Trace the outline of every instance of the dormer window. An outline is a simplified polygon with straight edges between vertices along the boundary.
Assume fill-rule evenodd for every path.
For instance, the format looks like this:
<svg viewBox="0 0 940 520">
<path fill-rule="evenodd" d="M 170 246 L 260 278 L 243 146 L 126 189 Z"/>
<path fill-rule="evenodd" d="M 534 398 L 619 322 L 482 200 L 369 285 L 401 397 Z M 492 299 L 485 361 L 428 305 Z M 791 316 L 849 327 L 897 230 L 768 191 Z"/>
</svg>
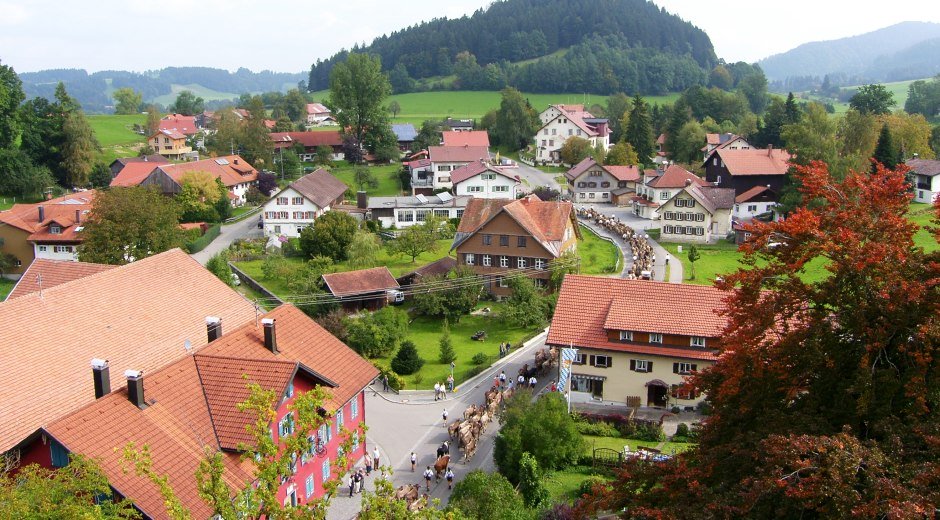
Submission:
<svg viewBox="0 0 940 520">
<path fill-rule="evenodd" d="M 62 230 L 60 226 L 56 224 L 52 224 L 51 226 L 50 224 L 49 232 L 52 234 L 61 234 Z"/>
<path fill-rule="evenodd" d="M 621 331 L 619 332 L 620 340 L 623 341 L 632 341 L 633 339 L 633 335 L 632 331 Z"/>
<path fill-rule="evenodd" d="M 690 345 L 694 347 L 705 347 L 705 339 L 706 338 L 702 337 L 693 336 L 690 340 Z"/>
</svg>

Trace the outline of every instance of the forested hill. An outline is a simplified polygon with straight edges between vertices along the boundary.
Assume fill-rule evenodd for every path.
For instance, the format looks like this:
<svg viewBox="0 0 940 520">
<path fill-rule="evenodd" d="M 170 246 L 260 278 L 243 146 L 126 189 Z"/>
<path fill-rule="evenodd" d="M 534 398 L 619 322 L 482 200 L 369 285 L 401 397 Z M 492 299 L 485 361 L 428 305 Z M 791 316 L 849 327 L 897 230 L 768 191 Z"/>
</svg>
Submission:
<svg viewBox="0 0 940 520">
<path fill-rule="evenodd" d="M 255 72 L 242 68 L 233 73 L 227 70 L 205 67 L 169 67 L 160 70 L 143 72 L 115 71 L 101 71 L 90 74 L 82 69 L 59 69 L 17 74 L 22 81 L 25 94 L 29 97 L 44 97 L 52 100 L 57 83 L 63 82 L 69 94 L 79 101 L 85 111 L 93 113 L 100 112 L 110 112 L 110 108 L 114 103 L 110 96 L 114 89 L 128 87 L 142 93 L 145 102 L 158 102 L 169 104 L 177 91 L 188 88 L 209 100 L 237 98 L 239 94 L 272 91 L 283 91 L 294 87 L 305 78 L 302 73 L 282 73 L 267 71 Z"/>
<path fill-rule="evenodd" d="M 677 90 L 701 80 L 717 59 L 707 33 L 645 0 L 505 0 L 458 19 L 434 19 L 376 39 L 370 45 L 352 50 L 378 55 L 385 70 L 389 71 L 396 92 L 408 91 L 416 79 L 457 76 L 453 88 L 469 90 L 500 88 L 508 84 L 534 92 L 569 91 L 605 93 L 620 91 L 649 90 L 649 84 L 659 82 L 658 89 Z M 310 90 L 328 89 L 329 72 L 334 64 L 345 59 L 347 52 L 343 51 L 325 60 L 319 60 L 312 65 L 308 81 Z M 551 60 L 553 67 L 543 71 L 539 63 Z M 542 72 L 551 72 L 554 78 L 545 77 Z M 551 78 L 555 84 L 541 84 Z"/>
<path fill-rule="evenodd" d="M 806 43 L 786 52 L 763 59 L 759 63 L 769 80 L 776 82 L 802 77 L 823 77 L 830 74 L 830 80 L 841 84 L 856 84 L 870 82 L 898 81 L 928 77 L 940 72 L 940 60 L 935 53 L 940 32 L 940 24 L 924 22 L 905 22 L 860 35 L 836 40 Z"/>
</svg>

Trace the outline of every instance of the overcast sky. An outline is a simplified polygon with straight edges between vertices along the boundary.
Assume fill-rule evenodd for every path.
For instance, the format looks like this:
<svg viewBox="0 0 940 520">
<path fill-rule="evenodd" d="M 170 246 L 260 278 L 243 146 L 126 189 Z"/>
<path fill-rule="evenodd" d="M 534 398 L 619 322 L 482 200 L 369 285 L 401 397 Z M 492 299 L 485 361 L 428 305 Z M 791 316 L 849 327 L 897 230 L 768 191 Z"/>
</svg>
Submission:
<svg viewBox="0 0 940 520">
<path fill-rule="evenodd" d="M 227 0 L 96 0 L 89 2 L 38 0 L 0 0 L 0 61 L 22 72 L 54 68 L 83 68 L 90 71 L 111 69 L 139 71 L 174 66 L 208 66 L 222 68 L 298 72 L 308 70 L 311 63 L 343 48 L 433 17 L 458 17 L 490 4 L 490 0 L 347 0 L 342 2 Z M 832 39 L 859 34 L 907 20 L 940 22 L 940 2 L 933 0 L 853 1 L 850 5 L 832 0 L 791 0 L 782 3 L 759 0 L 721 6 L 702 0 L 653 0 L 658 4 L 708 32 L 719 56 L 729 61 L 752 61 L 787 50 L 805 42 Z"/>
</svg>

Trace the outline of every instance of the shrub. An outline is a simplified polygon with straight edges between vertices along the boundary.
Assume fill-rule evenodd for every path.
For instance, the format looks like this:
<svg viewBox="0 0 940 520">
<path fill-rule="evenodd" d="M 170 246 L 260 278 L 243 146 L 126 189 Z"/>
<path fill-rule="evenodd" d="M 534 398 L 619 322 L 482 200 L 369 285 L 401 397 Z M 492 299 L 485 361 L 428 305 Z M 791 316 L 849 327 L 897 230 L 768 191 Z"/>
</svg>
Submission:
<svg viewBox="0 0 940 520">
<path fill-rule="evenodd" d="M 227 255 L 225 251 L 223 251 L 211 257 L 205 265 L 206 269 L 213 273 L 218 278 L 229 286 L 234 286 L 234 283 L 232 279 L 232 271 L 227 260 Z"/>
<path fill-rule="evenodd" d="M 660 442 L 665 440 L 665 434 L 661 426 L 655 423 L 641 423 L 637 425 L 633 438 L 651 442 Z"/>
<path fill-rule="evenodd" d="M 589 435 L 605 437 L 620 437 L 621 433 L 613 424 L 606 422 L 589 423 L 587 422 L 578 422 L 577 425 L 579 432 L 583 435 Z"/>
<path fill-rule="evenodd" d="M 476 376 L 483 372 L 487 367 L 483 365 L 479 365 L 472 367 L 468 372 L 468 377 L 471 378 Z"/>
<path fill-rule="evenodd" d="M 202 250 L 217 237 L 218 237 L 221 232 L 221 228 L 220 224 L 216 224 L 210 227 L 209 227 L 205 234 L 198 238 L 186 244 L 185 247 L 188 253 L 192 254 Z"/>
<path fill-rule="evenodd" d="M 475 365 L 482 365 L 487 362 L 488 357 L 484 352 L 480 352 L 471 357 L 471 362 Z"/>
<path fill-rule="evenodd" d="M 300 242 L 299 238 L 293 237 L 287 240 L 287 242 L 283 243 L 281 248 L 283 256 L 288 258 L 295 257 L 299 257 L 303 256 L 303 252 L 300 246 Z"/>
<path fill-rule="evenodd" d="M 391 360 L 391 368 L 398 374 L 403 375 L 407 375 L 415 373 L 423 366 L 424 362 L 419 356 L 415 344 L 409 340 L 402 342 L 395 357 Z"/>
<path fill-rule="evenodd" d="M 688 437 L 690 432 L 689 426 L 685 423 L 679 423 L 677 426 L 677 430 L 675 435 L 679 436 Z"/>
<path fill-rule="evenodd" d="M 606 486 L 607 482 L 606 480 L 600 477 L 596 476 L 592 476 L 582 481 L 578 488 L 578 496 L 579 498 L 585 495 L 593 495 L 593 490 L 595 486 Z"/>
</svg>

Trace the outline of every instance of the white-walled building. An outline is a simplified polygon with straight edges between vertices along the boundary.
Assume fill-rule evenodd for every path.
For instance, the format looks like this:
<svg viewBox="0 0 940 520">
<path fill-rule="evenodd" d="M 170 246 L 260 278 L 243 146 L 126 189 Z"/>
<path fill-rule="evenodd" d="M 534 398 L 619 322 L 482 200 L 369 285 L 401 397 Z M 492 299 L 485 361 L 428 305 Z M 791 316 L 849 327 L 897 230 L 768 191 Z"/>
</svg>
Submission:
<svg viewBox="0 0 940 520">
<path fill-rule="evenodd" d="M 474 197 L 466 196 L 459 196 L 455 197 L 446 192 L 433 195 L 426 195 L 387 197 L 371 197 L 368 202 L 369 218 L 382 224 L 382 228 L 403 228 L 423 223 L 431 215 L 441 218 L 448 219 L 461 218 L 468 203 Z"/>
<path fill-rule="evenodd" d="M 520 183 L 518 176 L 510 173 L 505 169 L 491 165 L 485 161 L 476 161 L 452 171 L 451 176 L 453 187 L 453 193 L 458 196 L 470 196 L 480 198 L 501 198 L 516 199 Z"/>
<path fill-rule="evenodd" d="M 911 169 L 910 174 L 913 178 L 914 201 L 917 202 L 932 204 L 940 194 L 940 160 L 912 159 L 905 162 Z"/>
<path fill-rule="evenodd" d="M 417 179 L 412 178 L 412 188 L 429 188 L 433 190 L 450 189 L 454 186 L 451 176 L 452 171 L 472 162 L 489 159 L 489 152 L 486 146 L 466 146 L 432 146 L 428 148 L 431 171 L 433 175 L 432 179 L 429 175 L 422 183 L 416 184 Z"/>
<path fill-rule="evenodd" d="M 756 186 L 735 197 L 735 203 L 733 213 L 733 218 L 738 221 L 748 221 L 760 215 L 765 215 L 772 212 L 778 203 L 778 197 L 776 193 L 768 187 L 764 186 Z"/>
<path fill-rule="evenodd" d="M 609 148 L 609 137 L 610 131 L 607 118 L 596 118 L 589 112 L 585 111 L 583 105 L 551 105 L 539 115 L 542 125 L 535 137 L 536 155 L 535 159 L 540 162 L 561 163 L 560 150 L 566 140 L 570 137 L 578 137 L 589 140 L 593 148 L 601 144 L 605 150 Z"/>
<path fill-rule="evenodd" d="M 654 220 L 659 218 L 661 214 L 661 206 L 686 186 L 688 182 L 698 185 L 706 185 L 705 181 L 694 174 L 677 165 L 670 165 L 664 170 L 644 170 L 643 183 L 638 183 L 636 187 L 636 196 L 633 202 L 634 212 L 637 216 Z"/>
<path fill-rule="evenodd" d="M 307 227 L 313 225 L 314 220 L 337 204 L 341 204 L 348 188 L 345 184 L 325 170 L 319 169 L 302 177 L 279 192 L 264 204 L 262 211 L 263 232 L 265 236 L 299 237 L 302 230 Z"/>
<path fill-rule="evenodd" d="M 732 231 L 732 208 L 734 204 L 734 189 L 705 186 L 691 183 L 680 190 L 658 209 L 662 218 L 661 237 L 663 241 L 674 242 L 709 243 L 725 237 Z"/>
</svg>

